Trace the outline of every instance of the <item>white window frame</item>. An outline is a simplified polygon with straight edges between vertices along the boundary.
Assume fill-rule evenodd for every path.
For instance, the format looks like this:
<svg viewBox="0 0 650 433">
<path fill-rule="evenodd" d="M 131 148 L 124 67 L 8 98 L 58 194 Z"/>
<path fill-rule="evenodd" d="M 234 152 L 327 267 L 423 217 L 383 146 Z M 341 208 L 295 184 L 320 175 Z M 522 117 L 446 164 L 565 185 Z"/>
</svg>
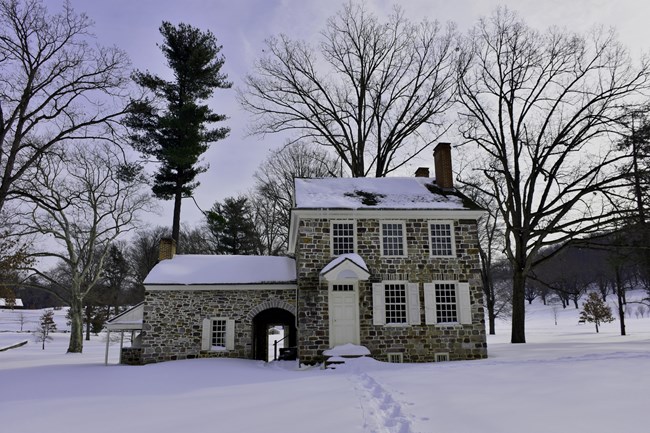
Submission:
<svg viewBox="0 0 650 433">
<path fill-rule="evenodd" d="M 438 280 L 430 283 L 424 283 L 424 289 L 425 311 L 425 323 L 428 325 L 436 325 L 441 327 L 468 324 L 472 324 L 472 316 L 469 283 L 450 280 Z M 456 312 L 457 321 L 453 322 L 439 322 L 438 318 L 437 310 L 435 288 L 437 284 L 455 284 Z"/>
<path fill-rule="evenodd" d="M 387 352 L 387 362 L 392 363 L 403 363 L 403 353 L 401 352 Z"/>
<path fill-rule="evenodd" d="M 202 333 L 201 350 L 206 351 L 211 351 L 215 352 L 222 351 L 229 351 L 234 350 L 235 320 L 225 317 L 209 317 L 202 320 Z M 215 321 L 221 321 L 225 322 L 225 346 L 212 346 L 213 332 L 213 325 Z"/>
<path fill-rule="evenodd" d="M 380 239 L 380 253 L 381 257 L 408 257 L 406 237 L 406 226 L 404 221 L 396 221 L 388 220 L 386 221 L 380 221 L 379 235 Z M 401 255 L 389 254 L 385 254 L 384 247 L 384 240 L 383 229 L 385 224 L 397 225 L 401 226 L 402 232 L 402 249 L 403 253 Z"/>
<path fill-rule="evenodd" d="M 430 220 L 427 225 L 428 227 L 428 240 L 430 252 L 430 257 L 435 258 L 443 258 L 456 257 L 455 238 L 455 230 L 454 221 L 448 220 Z M 448 225 L 450 229 L 451 254 L 447 255 L 434 254 L 434 250 L 431 227 L 433 224 L 442 225 Z"/>
<path fill-rule="evenodd" d="M 331 220 L 330 223 L 330 250 L 332 256 L 338 256 L 345 253 L 336 254 L 334 250 L 334 226 L 338 224 L 352 224 L 353 236 L 353 250 L 350 252 L 355 253 L 357 250 L 357 225 L 355 220 Z"/>
<path fill-rule="evenodd" d="M 401 280 L 387 280 L 372 284 L 373 300 L 373 325 L 392 327 L 403 327 L 421 324 L 420 295 L 419 284 Z M 386 309 L 385 286 L 388 284 L 401 284 L 405 285 L 406 295 L 406 321 L 398 323 L 387 323 L 386 318 Z"/>
<path fill-rule="evenodd" d="M 436 352 L 438 353 L 434 353 L 434 362 L 449 362 L 450 359 L 449 354 L 448 352 Z"/>
</svg>

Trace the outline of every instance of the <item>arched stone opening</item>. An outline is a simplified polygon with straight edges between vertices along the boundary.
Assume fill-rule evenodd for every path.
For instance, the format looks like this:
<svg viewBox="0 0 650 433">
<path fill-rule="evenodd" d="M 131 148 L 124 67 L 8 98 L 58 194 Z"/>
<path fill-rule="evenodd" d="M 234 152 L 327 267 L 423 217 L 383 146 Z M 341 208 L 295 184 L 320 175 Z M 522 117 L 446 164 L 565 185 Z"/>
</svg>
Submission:
<svg viewBox="0 0 650 433">
<path fill-rule="evenodd" d="M 276 335 L 281 334 L 282 341 L 278 343 L 278 347 L 289 348 L 295 348 L 297 344 L 297 333 L 295 316 L 292 312 L 282 308 L 273 307 L 263 310 L 256 314 L 252 320 L 253 326 L 254 346 L 254 358 L 258 360 L 262 360 L 266 361 L 274 359 L 274 355 L 272 345 L 272 338 Z M 281 355 L 279 349 L 277 355 Z M 275 330 L 279 334 L 274 334 Z"/>
</svg>

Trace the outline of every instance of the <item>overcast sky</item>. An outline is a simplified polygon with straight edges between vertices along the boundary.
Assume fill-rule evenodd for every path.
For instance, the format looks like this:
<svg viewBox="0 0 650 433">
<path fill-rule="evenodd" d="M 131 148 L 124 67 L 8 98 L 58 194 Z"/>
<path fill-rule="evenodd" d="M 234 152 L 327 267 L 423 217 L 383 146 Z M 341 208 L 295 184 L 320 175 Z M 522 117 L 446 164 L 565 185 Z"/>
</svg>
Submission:
<svg viewBox="0 0 650 433">
<path fill-rule="evenodd" d="M 283 32 L 293 38 L 316 41 L 328 17 L 334 14 L 344 2 L 335 0 L 70 0 L 76 12 L 85 12 L 95 23 L 94 32 L 101 45 L 117 45 L 129 54 L 134 68 L 164 74 L 166 70 L 163 56 L 156 44 L 161 42 L 159 27 L 163 20 L 176 24 L 182 22 L 213 32 L 222 46 L 226 60 L 223 70 L 236 87 L 241 85 L 245 75 L 251 72 L 253 64 L 264 48 L 264 39 Z M 503 4 L 520 13 L 530 25 L 540 30 L 555 25 L 582 32 L 594 25 L 614 26 L 618 31 L 621 40 L 636 58 L 650 49 L 650 0 L 404 0 L 398 2 L 379 0 L 366 0 L 367 6 L 381 17 L 389 13 L 394 3 L 401 5 L 407 17 L 415 21 L 423 19 L 456 22 L 460 31 L 466 31 L 479 17 L 487 15 L 497 6 Z M 202 185 L 195 192 L 197 203 L 206 211 L 215 201 L 246 192 L 252 187 L 252 174 L 271 150 L 283 144 L 282 136 L 252 137 L 245 135 L 249 117 L 237 104 L 234 89 L 217 90 L 210 104 L 214 111 L 229 117 L 225 124 L 232 129 L 227 139 L 214 143 L 203 158 L 211 165 L 209 171 L 198 178 Z M 191 200 L 184 200 L 182 212 L 182 223 L 194 225 L 201 221 L 201 214 Z M 171 225 L 171 201 L 162 205 L 162 215 L 150 217 L 150 223 Z M 45 0 L 52 13 L 56 10 L 58 1 Z M 421 163 L 407 168 L 408 175 Z"/>
</svg>

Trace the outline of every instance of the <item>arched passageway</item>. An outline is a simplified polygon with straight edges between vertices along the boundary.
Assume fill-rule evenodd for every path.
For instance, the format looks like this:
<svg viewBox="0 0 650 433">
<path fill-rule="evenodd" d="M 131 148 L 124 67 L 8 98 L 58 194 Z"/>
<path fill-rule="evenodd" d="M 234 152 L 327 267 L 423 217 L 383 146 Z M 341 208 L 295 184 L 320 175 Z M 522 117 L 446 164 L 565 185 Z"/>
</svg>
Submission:
<svg viewBox="0 0 650 433">
<path fill-rule="evenodd" d="M 278 343 L 278 347 L 291 348 L 295 348 L 297 344 L 297 333 L 295 323 L 295 316 L 290 312 L 281 308 L 269 308 L 258 313 L 253 319 L 254 351 L 254 359 L 267 361 L 273 358 L 273 352 L 269 347 L 276 332 L 279 332 L 284 338 L 282 344 Z"/>
</svg>

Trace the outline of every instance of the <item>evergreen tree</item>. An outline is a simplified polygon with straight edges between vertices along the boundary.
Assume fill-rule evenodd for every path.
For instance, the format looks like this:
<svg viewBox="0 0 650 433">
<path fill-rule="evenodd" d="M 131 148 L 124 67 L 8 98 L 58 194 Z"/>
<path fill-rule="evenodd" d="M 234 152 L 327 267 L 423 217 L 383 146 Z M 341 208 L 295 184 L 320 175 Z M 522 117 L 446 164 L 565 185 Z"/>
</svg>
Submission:
<svg viewBox="0 0 650 433">
<path fill-rule="evenodd" d="M 172 82 L 147 72 L 135 72 L 134 79 L 137 84 L 153 93 L 153 98 L 133 104 L 133 110 L 126 119 L 126 124 L 134 131 L 131 138 L 134 148 L 147 156 L 155 158 L 161 164 L 154 178 L 153 192 L 159 199 L 174 199 L 174 210 L 172 230 L 172 238 L 179 244 L 181 199 L 190 196 L 199 183 L 194 180 L 198 174 L 207 170 L 207 165 L 198 165 L 200 156 L 208 149 L 209 143 L 225 138 L 230 128 L 219 128 L 209 129 L 207 125 L 225 120 L 226 116 L 214 113 L 208 106 L 202 103 L 213 94 L 214 89 L 232 87 L 226 76 L 220 72 L 225 57 L 219 55 L 222 46 L 217 45 L 216 37 L 209 31 L 205 32 L 186 24 L 173 25 L 164 21 L 160 29 L 164 42 L 160 47 L 174 76 Z"/>
<path fill-rule="evenodd" d="M 583 309 L 580 314 L 580 319 L 595 324 L 597 334 L 599 331 L 599 325 L 602 323 L 608 323 L 615 320 L 612 314 L 611 309 L 601 298 L 596 292 L 591 292 L 588 297 L 587 301 L 583 305 Z"/>
<path fill-rule="evenodd" d="M 54 321 L 54 314 L 53 310 L 47 310 L 41 315 L 38 327 L 34 333 L 34 337 L 37 342 L 42 342 L 42 350 L 44 350 L 46 341 L 51 341 L 52 337 L 48 334 L 56 330 L 56 325 Z"/>
<path fill-rule="evenodd" d="M 119 306 L 124 305 L 124 297 L 131 272 L 129 264 L 125 258 L 122 249 L 113 243 L 109 248 L 108 257 L 107 255 L 102 275 L 101 294 L 100 299 L 106 307 L 105 317 L 109 318 L 111 307 L 113 307 L 115 316 L 119 313 Z"/>
<path fill-rule="evenodd" d="M 13 289 L 9 287 L 4 285 L 0 281 L 0 299 L 4 299 L 4 306 L 13 310 L 15 306 L 16 302 L 16 297 Z"/>
<path fill-rule="evenodd" d="M 259 254 L 262 244 L 254 223 L 251 208 L 246 197 L 240 197 L 236 198 L 230 197 L 225 199 L 223 204 L 216 202 L 207 215 L 207 224 L 216 241 L 216 251 L 218 254 L 241 255 L 246 255 Z"/>
</svg>

